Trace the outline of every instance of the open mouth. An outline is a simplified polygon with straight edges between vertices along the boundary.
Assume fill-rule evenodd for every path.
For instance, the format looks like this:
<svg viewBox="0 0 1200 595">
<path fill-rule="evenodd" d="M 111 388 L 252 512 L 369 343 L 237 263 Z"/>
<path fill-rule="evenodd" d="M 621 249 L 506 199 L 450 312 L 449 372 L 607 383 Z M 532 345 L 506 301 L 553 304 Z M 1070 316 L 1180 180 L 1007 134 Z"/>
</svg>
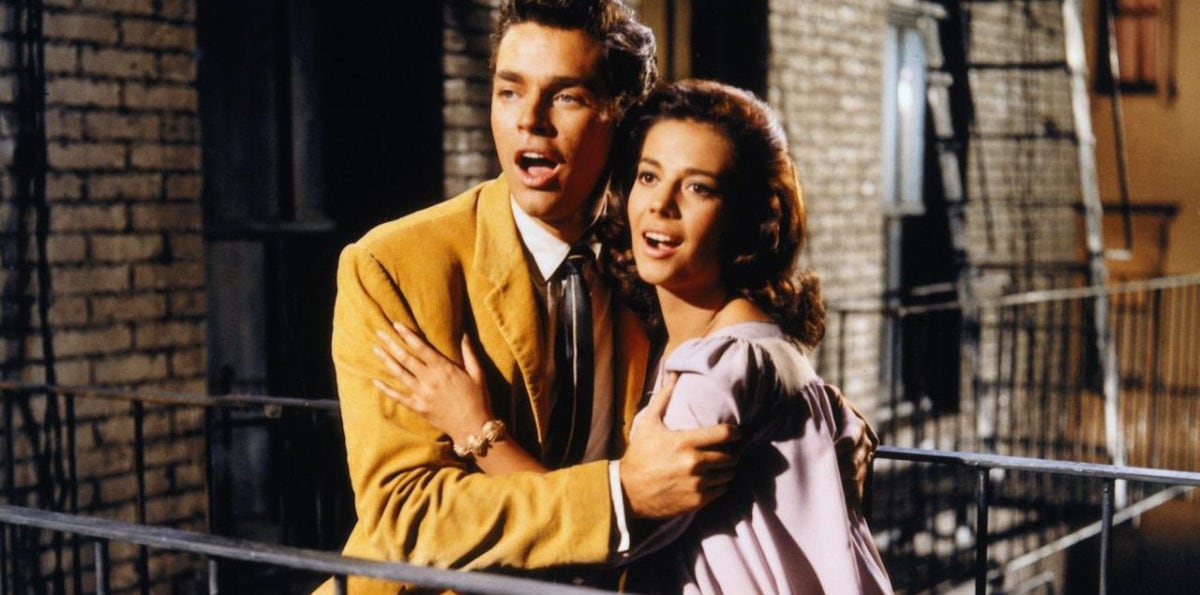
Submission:
<svg viewBox="0 0 1200 595">
<path fill-rule="evenodd" d="M 648 247 L 653 249 L 664 248 L 674 248 L 680 246 L 681 240 L 660 232 L 648 231 L 641 234 Z"/>
<path fill-rule="evenodd" d="M 557 163 L 549 157 L 542 153 L 532 152 L 525 152 L 518 155 L 517 163 L 520 168 L 527 171 L 531 171 L 543 168 L 546 169 L 552 169 L 556 167 Z"/>
<path fill-rule="evenodd" d="M 523 183 L 527 186 L 533 188 L 539 188 L 552 185 L 555 179 L 555 174 L 558 170 L 560 162 L 551 155 L 545 153 L 533 151 L 524 151 L 517 154 L 515 162 L 519 170 Z"/>
</svg>

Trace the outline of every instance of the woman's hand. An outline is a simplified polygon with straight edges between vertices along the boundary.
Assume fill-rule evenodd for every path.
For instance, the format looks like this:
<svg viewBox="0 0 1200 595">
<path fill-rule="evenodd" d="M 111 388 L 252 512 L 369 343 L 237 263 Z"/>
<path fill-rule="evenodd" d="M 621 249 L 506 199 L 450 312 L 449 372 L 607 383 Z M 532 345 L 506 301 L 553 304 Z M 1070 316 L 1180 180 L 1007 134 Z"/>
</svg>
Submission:
<svg viewBox="0 0 1200 595">
<path fill-rule="evenodd" d="M 422 337 L 397 322 L 392 329 L 376 331 L 381 343 L 373 349 L 393 377 L 386 379 L 374 379 L 374 385 L 388 397 L 416 413 L 437 429 L 449 435 L 455 444 L 464 444 L 468 436 L 479 433 L 484 423 L 492 418 L 491 404 L 481 367 L 465 334 L 462 340 L 463 365 L 459 366 L 432 347 Z"/>
</svg>

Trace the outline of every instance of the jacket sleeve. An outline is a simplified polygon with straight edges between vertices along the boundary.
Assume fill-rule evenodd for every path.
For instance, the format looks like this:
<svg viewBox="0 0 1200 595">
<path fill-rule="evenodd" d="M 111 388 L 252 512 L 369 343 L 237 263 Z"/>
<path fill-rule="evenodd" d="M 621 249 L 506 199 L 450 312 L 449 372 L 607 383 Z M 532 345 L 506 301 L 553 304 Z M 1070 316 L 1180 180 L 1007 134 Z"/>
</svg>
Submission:
<svg viewBox="0 0 1200 595">
<path fill-rule="evenodd" d="M 458 339 L 451 306 L 447 306 L 446 320 L 415 320 L 402 289 L 366 249 L 354 244 L 344 250 L 339 264 L 332 344 L 346 444 L 349 470 L 359 522 L 347 545 L 347 554 L 449 568 L 473 569 L 495 567 L 534 569 L 558 565 L 603 563 L 609 559 L 613 545 L 612 506 L 608 493 L 607 463 L 600 461 L 553 472 L 489 476 L 468 467 L 453 455 L 447 438 L 416 415 L 384 396 L 372 384 L 372 378 L 385 378 L 386 371 L 373 352 L 376 331 L 395 321 L 421 329 L 435 346 L 450 354 Z"/>
</svg>

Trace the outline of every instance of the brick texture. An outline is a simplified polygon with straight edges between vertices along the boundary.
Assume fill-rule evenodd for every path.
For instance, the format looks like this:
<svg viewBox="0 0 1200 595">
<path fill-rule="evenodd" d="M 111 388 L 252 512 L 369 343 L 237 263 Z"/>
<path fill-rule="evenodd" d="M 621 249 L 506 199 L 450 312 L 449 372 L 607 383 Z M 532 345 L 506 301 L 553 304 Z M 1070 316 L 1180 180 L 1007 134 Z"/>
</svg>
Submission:
<svg viewBox="0 0 1200 595">
<path fill-rule="evenodd" d="M 497 0 L 445 2 L 444 7 L 445 24 L 444 41 L 446 54 L 443 61 L 445 73 L 443 117 L 445 124 L 444 142 L 445 196 L 452 196 L 499 173 L 489 125 L 490 93 L 491 86 L 489 73 L 490 37 L 496 13 Z"/>
<path fill-rule="evenodd" d="M 49 204 L 48 289 L 30 281 L 24 289 L 31 313 L 23 339 L 4 341 L 5 364 L 24 361 L 13 377 L 38 382 L 47 379 L 36 299 L 40 290 L 49 289 L 48 322 L 58 383 L 149 390 L 187 389 L 205 392 L 204 262 L 200 230 L 200 155 L 197 118 L 195 9 L 193 0 L 65 0 L 46 3 L 43 15 L 47 154 L 46 196 Z M 203 411 L 149 404 L 145 405 L 147 523 L 203 530 L 205 513 Z M 137 486 L 133 465 L 133 419 L 129 402 L 77 397 L 75 411 L 81 512 L 134 521 Z M 9 202 L 16 189 L 11 167 L 18 130 L 15 22 L 11 6 L 0 20 L 6 39 L 0 52 L 0 177 L 5 204 L 0 241 L 11 254 L 20 224 L 32 233 L 34 217 L 19 218 Z M 195 576 L 204 566 L 194 559 L 156 553 L 150 558 L 154 592 L 168 592 L 181 576 Z M 41 481 L 19 421 L 14 431 L 18 503 L 38 505 L 31 487 Z M 135 552 L 113 547 L 112 586 L 117 593 L 136 588 Z M 18 268 L 7 260 L 0 278 L 11 290 Z M 31 399 L 32 410 L 45 415 L 45 396 Z M 36 252 L 30 247 L 24 267 L 32 267 Z"/>
</svg>

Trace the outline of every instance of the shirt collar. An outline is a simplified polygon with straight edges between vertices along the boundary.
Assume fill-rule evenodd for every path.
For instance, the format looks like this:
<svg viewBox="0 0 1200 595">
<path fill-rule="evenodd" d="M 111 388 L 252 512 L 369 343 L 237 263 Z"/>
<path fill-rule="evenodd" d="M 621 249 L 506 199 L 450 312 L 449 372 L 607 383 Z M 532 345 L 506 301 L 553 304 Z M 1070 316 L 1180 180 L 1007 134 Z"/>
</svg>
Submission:
<svg viewBox="0 0 1200 595">
<path fill-rule="evenodd" d="M 514 198 L 510 197 L 514 220 L 519 234 L 523 243 L 534 259 L 536 265 L 544 280 L 550 280 L 570 251 L 571 245 L 565 242 L 548 231 L 531 216 L 522 210 Z M 593 240 L 588 244 L 594 256 L 599 257 L 600 245 L 598 241 Z"/>
</svg>

